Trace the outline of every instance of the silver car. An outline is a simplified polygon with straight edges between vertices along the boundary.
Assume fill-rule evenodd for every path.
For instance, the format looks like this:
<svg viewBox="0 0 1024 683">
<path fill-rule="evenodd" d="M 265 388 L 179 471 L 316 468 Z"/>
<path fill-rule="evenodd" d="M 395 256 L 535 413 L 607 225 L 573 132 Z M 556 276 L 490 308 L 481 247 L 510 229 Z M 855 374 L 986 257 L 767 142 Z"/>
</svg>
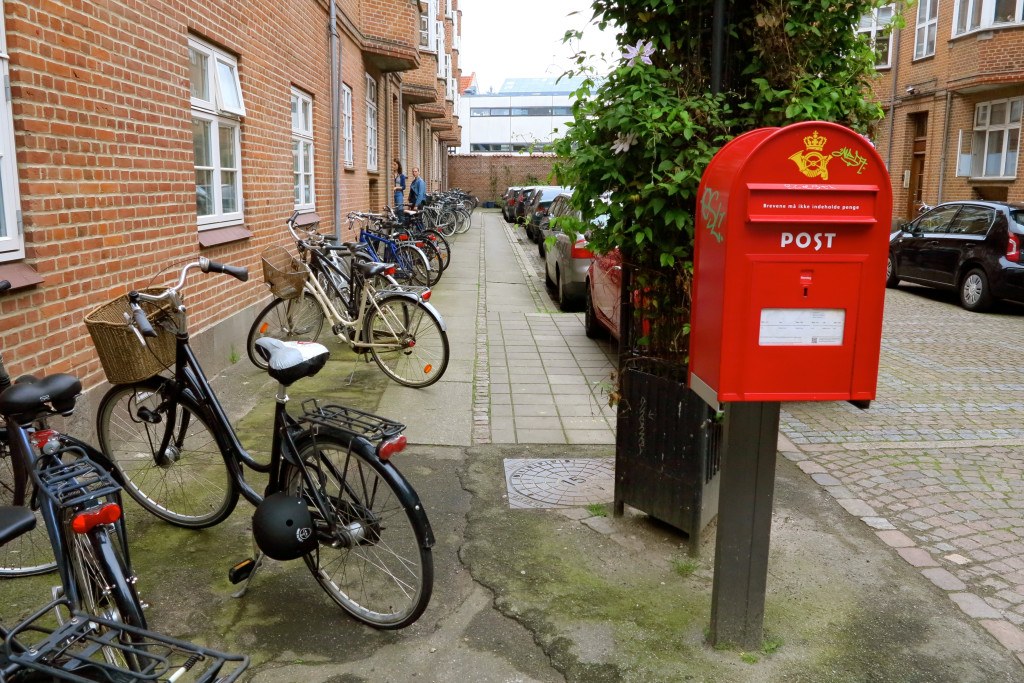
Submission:
<svg viewBox="0 0 1024 683">
<path fill-rule="evenodd" d="M 545 283 L 556 291 L 560 309 L 564 311 L 580 311 L 585 303 L 587 271 L 595 255 L 588 249 L 588 242 L 585 234 L 574 238 L 557 229 L 557 222 L 553 228 L 548 225 L 543 226 L 542 234 L 553 235 L 554 244 L 548 240 L 544 242 L 545 274 Z M 580 218 L 579 213 L 570 207 L 568 202 L 571 192 L 564 192 L 557 197 L 551 205 L 550 219 L 571 215 Z M 599 228 L 604 225 L 603 221 L 594 225 L 591 229 Z"/>
</svg>

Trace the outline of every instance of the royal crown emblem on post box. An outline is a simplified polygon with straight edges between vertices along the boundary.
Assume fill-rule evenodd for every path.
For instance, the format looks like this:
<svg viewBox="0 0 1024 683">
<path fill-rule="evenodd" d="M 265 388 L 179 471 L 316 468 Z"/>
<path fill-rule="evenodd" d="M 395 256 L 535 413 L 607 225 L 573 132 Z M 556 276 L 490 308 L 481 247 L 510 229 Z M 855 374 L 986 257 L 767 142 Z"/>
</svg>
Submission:
<svg viewBox="0 0 1024 683">
<path fill-rule="evenodd" d="M 828 171 L 827 166 L 832 157 L 822 153 L 828 138 L 820 135 L 816 129 L 812 135 L 803 138 L 805 149 L 790 156 L 789 159 L 796 163 L 801 173 L 811 178 L 819 177 L 823 180 L 828 180 Z"/>
</svg>

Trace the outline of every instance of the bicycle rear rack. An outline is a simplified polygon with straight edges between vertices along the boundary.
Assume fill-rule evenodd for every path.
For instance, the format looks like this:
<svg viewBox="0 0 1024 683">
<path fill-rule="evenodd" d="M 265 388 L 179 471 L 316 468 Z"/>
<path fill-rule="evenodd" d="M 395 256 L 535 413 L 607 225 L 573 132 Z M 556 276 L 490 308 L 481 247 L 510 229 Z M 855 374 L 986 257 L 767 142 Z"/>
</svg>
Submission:
<svg viewBox="0 0 1024 683">
<path fill-rule="evenodd" d="M 39 469 L 37 473 L 41 481 L 44 493 L 60 508 L 74 508 L 94 502 L 100 502 L 105 498 L 112 496 L 119 500 L 121 488 L 115 481 L 112 476 L 87 456 L 83 450 L 73 445 L 61 449 L 54 454 L 47 456 L 46 460 L 57 458 L 66 453 L 73 455 L 76 459 L 69 463 L 60 463 Z"/>
<path fill-rule="evenodd" d="M 302 403 L 304 414 L 299 422 L 315 424 L 336 428 L 361 436 L 374 443 L 399 435 L 406 429 L 404 424 L 357 409 L 336 404 L 320 405 L 317 399 L 308 399 Z"/>
<path fill-rule="evenodd" d="M 4 648 L 7 660 L 29 670 L 49 674 L 63 681 L 90 683 L 97 681 L 166 681 L 176 674 L 191 683 L 228 683 L 236 680 L 248 665 L 248 657 L 219 652 L 149 631 L 81 612 L 72 611 L 67 599 L 59 599 L 47 605 L 8 632 L 4 642 Z M 66 611 L 70 614 L 55 629 L 45 625 L 55 610 Z M 118 652 L 125 660 L 137 663 L 133 671 L 108 662 Z M 28 643 L 38 637 L 42 637 L 38 642 Z"/>
</svg>

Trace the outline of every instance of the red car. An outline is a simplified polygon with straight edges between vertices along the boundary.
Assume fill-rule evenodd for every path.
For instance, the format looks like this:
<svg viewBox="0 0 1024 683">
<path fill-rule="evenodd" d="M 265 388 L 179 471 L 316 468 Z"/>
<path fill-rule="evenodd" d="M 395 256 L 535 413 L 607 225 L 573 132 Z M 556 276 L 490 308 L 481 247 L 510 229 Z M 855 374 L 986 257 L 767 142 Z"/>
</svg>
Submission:
<svg viewBox="0 0 1024 683">
<path fill-rule="evenodd" d="M 622 262 L 620 250 L 616 248 L 603 255 L 595 256 L 588 270 L 586 281 L 585 320 L 585 331 L 589 338 L 601 338 L 608 332 L 617 340 L 619 335 L 620 303 L 620 295 Z"/>
</svg>

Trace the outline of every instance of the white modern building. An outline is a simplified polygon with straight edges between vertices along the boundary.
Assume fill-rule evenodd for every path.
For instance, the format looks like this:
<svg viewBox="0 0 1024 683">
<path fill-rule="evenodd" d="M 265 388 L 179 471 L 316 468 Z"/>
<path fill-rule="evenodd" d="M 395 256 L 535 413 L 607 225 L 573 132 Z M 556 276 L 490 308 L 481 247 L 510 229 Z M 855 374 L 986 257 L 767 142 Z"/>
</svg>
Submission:
<svg viewBox="0 0 1024 683">
<path fill-rule="evenodd" d="M 462 140 L 456 154 L 533 152 L 544 151 L 545 146 L 565 133 L 565 123 L 572 121 L 572 94 L 579 86 L 582 79 L 520 78 L 506 79 L 497 93 L 477 94 L 475 87 L 469 87 L 462 94 L 459 110 L 459 121 L 462 128 Z"/>
</svg>

